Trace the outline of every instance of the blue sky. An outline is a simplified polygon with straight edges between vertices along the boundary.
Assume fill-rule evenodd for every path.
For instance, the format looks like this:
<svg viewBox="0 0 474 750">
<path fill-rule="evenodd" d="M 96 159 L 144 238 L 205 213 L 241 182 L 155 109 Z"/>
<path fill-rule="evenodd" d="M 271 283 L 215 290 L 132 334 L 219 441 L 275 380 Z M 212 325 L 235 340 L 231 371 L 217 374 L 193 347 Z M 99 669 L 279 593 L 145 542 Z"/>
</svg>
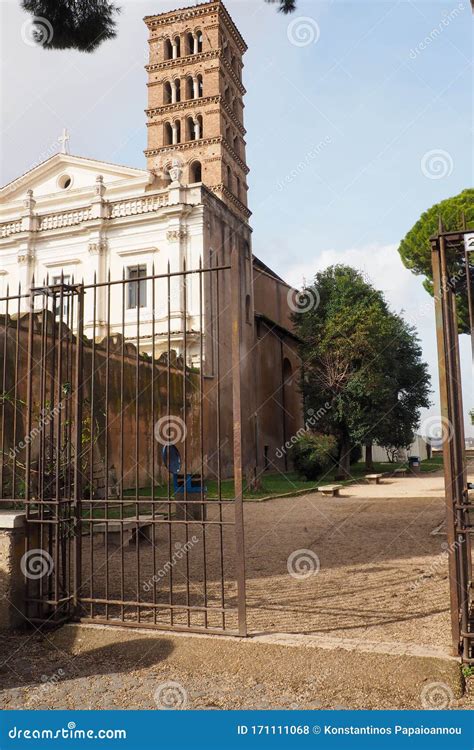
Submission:
<svg viewBox="0 0 474 750">
<path fill-rule="evenodd" d="M 472 22 L 469 2 L 337 2 L 298 1 L 298 13 L 288 17 L 276 12 L 276 7 L 261 0 L 228 0 L 227 6 L 250 48 L 245 57 L 244 82 L 247 88 L 245 112 L 254 252 L 297 285 L 331 262 L 348 262 L 366 272 L 398 311 L 403 308 L 419 330 L 437 391 L 434 324 L 429 300 L 419 279 L 403 268 L 396 251 L 398 242 L 426 208 L 472 184 Z M 48 52 L 24 43 L 21 31 L 27 17 L 19 8 L 19 0 L 2 0 L 2 183 L 8 181 L 57 148 L 56 139 L 65 125 L 71 131 L 71 153 L 136 166 L 144 166 L 146 87 L 146 31 L 142 16 L 186 5 L 186 1 L 123 2 L 118 38 L 101 46 L 92 56 L 69 51 Z M 462 338 L 463 371 L 469 382 L 472 374 L 469 341 Z M 472 402 L 472 393 L 465 391 L 466 406 Z"/>
</svg>

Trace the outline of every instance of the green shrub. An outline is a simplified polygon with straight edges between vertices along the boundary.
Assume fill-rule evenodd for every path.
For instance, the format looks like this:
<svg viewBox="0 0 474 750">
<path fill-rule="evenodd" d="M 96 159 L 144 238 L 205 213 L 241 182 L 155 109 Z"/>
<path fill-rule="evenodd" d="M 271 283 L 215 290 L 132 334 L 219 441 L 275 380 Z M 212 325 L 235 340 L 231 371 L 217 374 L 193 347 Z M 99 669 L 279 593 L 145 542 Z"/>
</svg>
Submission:
<svg viewBox="0 0 474 750">
<path fill-rule="evenodd" d="M 333 464 L 337 456 L 337 441 L 335 436 L 309 432 L 305 432 L 304 434 L 300 435 L 290 450 L 290 457 L 293 462 L 295 470 L 307 480 L 313 480 L 318 478 L 327 468 Z"/>
</svg>

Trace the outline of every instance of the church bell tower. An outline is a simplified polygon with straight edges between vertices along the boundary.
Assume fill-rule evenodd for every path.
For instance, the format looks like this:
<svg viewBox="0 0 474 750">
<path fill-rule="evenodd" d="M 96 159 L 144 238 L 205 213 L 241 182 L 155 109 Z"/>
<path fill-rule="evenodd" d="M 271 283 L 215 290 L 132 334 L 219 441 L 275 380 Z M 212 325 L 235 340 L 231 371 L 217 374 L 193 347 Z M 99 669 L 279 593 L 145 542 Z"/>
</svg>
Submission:
<svg viewBox="0 0 474 750">
<path fill-rule="evenodd" d="M 243 56 L 247 46 L 221 0 L 213 1 L 145 18 L 149 33 L 148 95 L 147 124 L 148 132 L 147 167 L 166 179 L 173 160 L 178 160 L 183 170 L 182 184 L 203 183 L 243 220 L 247 221 L 250 215 L 247 205 L 247 175 L 245 131 L 243 123 L 243 100 L 245 89 L 242 83 Z"/>
</svg>

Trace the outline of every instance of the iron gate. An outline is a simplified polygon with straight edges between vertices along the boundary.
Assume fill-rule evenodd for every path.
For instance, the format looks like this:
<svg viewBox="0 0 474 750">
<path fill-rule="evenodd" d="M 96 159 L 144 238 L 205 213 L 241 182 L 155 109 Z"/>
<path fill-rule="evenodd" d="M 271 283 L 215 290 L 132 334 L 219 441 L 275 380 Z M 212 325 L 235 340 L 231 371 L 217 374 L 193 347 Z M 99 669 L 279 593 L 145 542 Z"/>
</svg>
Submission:
<svg viewBox="0 0 474 750">
<path fill-rule="evenodd" d="M 2 397 L 0 402 L 1 416 L 0 497 L 3 506 L 25 507 L 27 519 L 26 547 L 22 562 L 26 588 L 25 616 L 34 623 L 57 623 L 72 619 L 138 627 L 246 634 L 242 481 L 240 360 L 242 301 L 240 258 L 236 251 L 229 262 L 211 255 L 207 264 L 188 270 L 185 262 L 161 274 L 138 264 L 120 278 L 78 284 L 64 276 L 37 287 L 33 279 L 29 293 L 8 294 L 0 299 Z"/>
<path fill-rule="evenodd" d="M 458 309 L 457 298 L 463 301 L 463 325 L 470 333 L 474 356 L 474 295 L 472 255 L 474 248 L 474 232 L 466 230 L 446 231 L 440 221 L 439 234 L 432 239 L 432 260 L 439 370 L 446 502 L 446 518 L 450 587 L 451 621 L 453 653 L 461 656 L 466 663 L 474 663 L 474 627 L 472 561 L 472 534 L 474 527 L 472 493 L 474 486 L 468 482 L 458 332 Z"/>
</svg>

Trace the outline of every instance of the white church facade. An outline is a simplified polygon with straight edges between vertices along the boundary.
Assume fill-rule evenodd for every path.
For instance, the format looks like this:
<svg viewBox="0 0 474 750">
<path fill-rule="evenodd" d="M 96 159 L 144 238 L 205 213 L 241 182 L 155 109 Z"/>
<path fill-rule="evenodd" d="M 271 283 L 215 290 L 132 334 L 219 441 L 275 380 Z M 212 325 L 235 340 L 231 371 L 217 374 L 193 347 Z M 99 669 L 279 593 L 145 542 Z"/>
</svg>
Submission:
<svg viewBox="0 0 474 750">
<path fill-rule="evenodd" d="M 206 365 L 206 377 L 212 378 L 216 344 L 212 328 L 214 319 L 225 313 L 227 331 L 234 323 L 224 296 L 231 297 L 228 285 L 217 303 L 215 289 L 201 282 L 199 273 L 191 274 L 189 283 L 182 285 L 183 269 L 230 267 L 231 258 L 238 258 L 242 387 L 246 466 L 286 468 L 276 456 L 279 449 L 302 424 L 302 410 L 300 361 L 289 299 L 293 289 L 253 254 L 247 195 L 247 176 L 243 116 L 242 58 L 247 46 L 222 2 L 213 1 L 145 18 L 149 33 L 148 91 L 146 168 L 131 168 L 67 153 L 67 133 L 61 137 L 62 151 L 0 188 L 0 316 L 15 314 L 14 304 L 6 310 L 6 294 L 28 293 L 34 287 L 63 282 L 94 286 L 94 292 L 85 296 L 84 335 L 94 341 L 121 335 L 141 352 L 156 357 L 173 350 L 179 355 L 186 351 L 186 365 L 193 366 L 200 358 Z M 29 300 L 24 298 L 19 312 L 27 312 Z M 152 282 L 152 276 L 162 276 L 163 284 Z M 205 351 L 200 351 L 205 332 Z"/>
<path fill-rule="evenodd" d="M 150 276 L 182 271 L 184 267 L 196 269 L 205 261 L 204 245 L 206 233 L 204 225 L 205 204 L 202 185 L 180 185 L 180 168 L 172 172 L 176 180 L 163 189 L 149 189 L 153 176 L 145 170 L 119 166 L 62 153 L 56 155 L 0 190 L 2 202 L 0 210 L 0 296 L 15 294 L 20 284 L 23 293 L 28 291 L 33 280 L 36 287 L 49 283 L 71 283 L 100 284 L 110 279 L 130 279 L 130 284 L 126 286 L 125 321 L 122 320 L 122 301 L 114 297 L 123 287 L 111 288 L 110 316 L 105 309 L 108 304 L 106 288 L 98 286 L 94 311 L 91 294 L 86 299 L 84 330 L 86 335 L 94 328 L 96 335 L 105 335 L 107 317 L 110 335 L 122 331 L 123 322 L 133 338 L 138 316 L 141 330 L 140 349 L 151 354 L 151 305 L 152 293 Z M 182 318 L 186 313 L 188 331 L 199 330 L 197 299 L 199 291 L 192 283 L 186 291 L 186 301 L 178 284 L 171 282 L 170 309 L 172 346 L 179 353 L 182 344 L 177 338 L 183 329 Z M 168 299 L 155 300 L 155 354 L 160 354 L 160 340 L 168 331 Z M 26 310 L 27 300 L 23 300 L 21 309 Z"/>
</svg>

